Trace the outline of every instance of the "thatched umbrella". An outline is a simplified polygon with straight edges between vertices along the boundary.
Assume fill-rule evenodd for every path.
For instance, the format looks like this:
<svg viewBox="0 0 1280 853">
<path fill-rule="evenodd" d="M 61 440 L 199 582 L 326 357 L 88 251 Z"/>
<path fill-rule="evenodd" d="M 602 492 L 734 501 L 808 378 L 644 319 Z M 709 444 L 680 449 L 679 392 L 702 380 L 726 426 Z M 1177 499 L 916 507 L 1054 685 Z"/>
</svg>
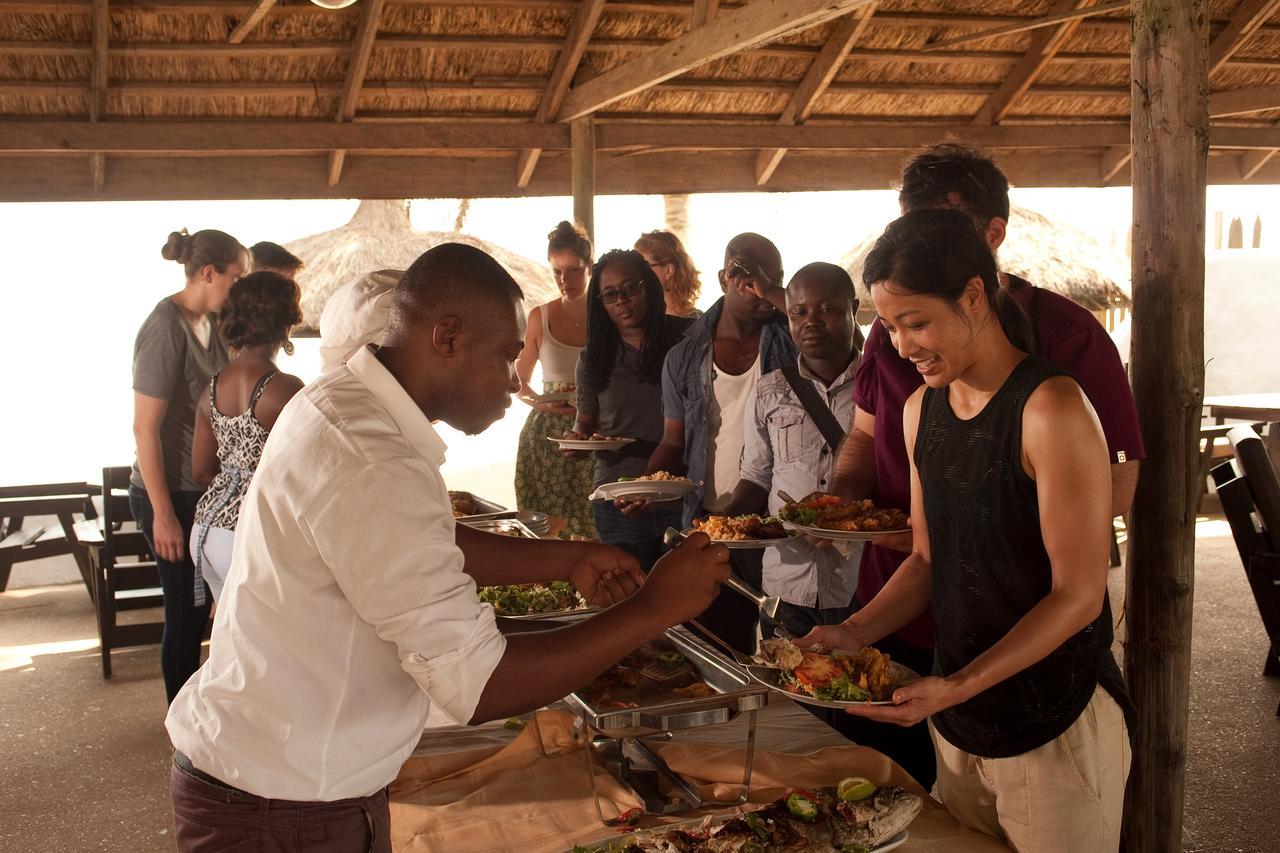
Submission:
<svg viewBox="0 0 1280 853">
<path fill-rule="evenodd" d="M 1060 223 L 1025 208 L 1014 206 L 1011 210 L 1006 239 L 999 250 L 998 259 L 1001 270 L 1017 275 L 1034 284 L 1056 292 L 1095 312 L 1113 308 L 1127 308 L 1131 306 L 1128 260 L 1087 233 Z M 862 272 L 865 260 L 880 233 L 869 236 L 844 256 L 842 263 L 854 280 L 860 295 L 865 299 L 867 295 L 862 284 Z"/>
<path fill-rule="evenodd" d="M 361 202 L 351 220 L 341 228 L 291 241 L 284 246 L 305 262 L 297 278 L 302 291 L 303 330 L 315 331 L 325 304 L 335 290 L 359 276 L 379 269 L 405 269 L 425 251 L 441 243 L 456 242 L 480 248 L 498 260 L 511 274 L 524 292 L 526 309 L 556 297 L 557 289 L 548 267 L 496 245 L 462 233 L 415 230 L 411 225 L 408 200 L 366 200 Z"/>
</svg>

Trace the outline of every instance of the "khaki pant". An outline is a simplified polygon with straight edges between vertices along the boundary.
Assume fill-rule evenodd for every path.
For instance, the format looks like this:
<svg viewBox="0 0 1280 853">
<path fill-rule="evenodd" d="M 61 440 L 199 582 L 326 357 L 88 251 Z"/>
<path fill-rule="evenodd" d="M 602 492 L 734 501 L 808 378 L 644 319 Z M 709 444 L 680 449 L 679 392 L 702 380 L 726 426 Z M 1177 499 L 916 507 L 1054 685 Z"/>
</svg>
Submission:
<svg viewBox="0 0 1280 853">
<path fill-rule="evenodd" d="M 959 750 L 929 725 L 938 758 L 937 792 L 949 812 L 961 823 L 1004 840 L 1014 850 L 1023 853 L 1085 853 L 1118 851 L 1124 793 L 1131 762 L 1131 750 L 1121 708 L 1100 685 L 1080 717 L 1058 738 L 1034 750 L 1008 758 L 984 758 Z"/>
</svg>

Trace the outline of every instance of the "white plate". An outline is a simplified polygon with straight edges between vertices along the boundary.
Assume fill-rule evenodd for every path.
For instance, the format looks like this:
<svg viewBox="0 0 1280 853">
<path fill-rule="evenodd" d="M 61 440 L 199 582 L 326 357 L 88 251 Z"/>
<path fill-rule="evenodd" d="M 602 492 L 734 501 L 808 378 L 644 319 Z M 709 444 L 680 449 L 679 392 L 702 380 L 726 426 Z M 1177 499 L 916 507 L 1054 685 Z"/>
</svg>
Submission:
<svg viewBox="0 0 1280 853">
<path fill-rule="evenodd" d="M 695 484 L 687 480 L 630 480 L 604 484 L 595 489 L 588 497 L 589 500 L 646 499 L 659 502 L 677 500 L 696 490 Z"/>
<path fill-rule="evenodd" d="M 862 531 L 840 531 L 805 525 L 783 520 L 783 524 L 792 529 L 811 536 L 836 541 L 867 541 L 890 535 L 911 532 L 911 528 L 892 530 Z"/>
<path fill-rule="evenodd" d="M 604 440 L 568 439 L 547 436 L 548 440 L 557 444 L 561 450 L 604 451 L 618 450 L 636 440 L 631 438 L 616 438 Z"/>
<path fill-rule="evenodd" d="M 797 538 L 801 535 L 794 531 L 790 531 L 787 536 L 778 538 L 764 539 L 734 540 L 726 540 L 712 539 L 713 543 L 720 544 L 731 550 L 738 550 L 761 549 L 776 546 Z M 682 532 L 686 536 L 694 532 L 701 532 L 691 528 Z"/>
<path fill-rule="evenodd" d="M 893 701 L 850 701 L 824 700 L 804 694 L 788 691 L 781 683 L 782 670 L 772 667 L 747 665 L 743 667 L 752 679 L 774 691 L 801 703 L 820 707 L 838 709 L 870 705 L 893 705 Z M 898 686 L 917 680 L 921 677 L 909 668 L 895 661 L 889 663 L 898 673 Z"/>
<path fill-rule="evenodd" d="M 591 853 L 598 853 L 608 850 L 610 846 L 637 837 L 644 838 L 647 833 L 666 832 L 678 829 L 691 830 L 702 828 L 706 820 L 702 817 L 637 830 L 633 833 L 619 833 L 616 829 L 613 836 L 602 840 L 577 845 L 565 852 L 584 851 Z M 897 848 L 909 840 L 908 830 L 903 830 L 882 844 L 870 849 L 870 853 L 884 853 Z M 713 817 L 708 825 L 714 827 L 741 817 L 747 812 L 734 812 Z M 746 811 L 758 811 L 763 805 L 753 804 L 759 806 Z"/>
<path fill-rule="evenodd" d="M 571 403 L 576 401 L 576 392 L 570 391 L 563 391 L 561 392 L 552 392 L 541 394 L 530 395 L 530 399 L 540 403 L 569 402 Z"/>
</svg>

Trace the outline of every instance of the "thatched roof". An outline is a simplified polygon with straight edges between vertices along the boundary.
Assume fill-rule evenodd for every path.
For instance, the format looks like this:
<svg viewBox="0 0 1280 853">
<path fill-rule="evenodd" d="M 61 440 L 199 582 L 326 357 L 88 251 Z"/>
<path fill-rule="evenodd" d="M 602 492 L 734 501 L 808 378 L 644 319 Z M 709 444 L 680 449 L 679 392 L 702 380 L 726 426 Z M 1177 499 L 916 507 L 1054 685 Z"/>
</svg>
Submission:
<svg viewBox="0 0 1280 853">
<path fill-rule="evenodd" d="M 419 231 L 412 228 L 408 200 L 367 200 L 361 202 L 351 220 L 340 228 L 292 241 L 283 245 L 305 263 L 297 278 L 302 291 L 303 330 L 316 330 L 325 303 L 335 290 L 359 276 L 380 269 L 405 269 L 424 252 L 437 245 L 448 242 L 462 243 L 480 248 L 495 258 L 508 270 L 524 292 L 526 308 L 549 301 L 557 292 L 553 277 L 547 267 L 496 245 L 469 235 L 456 232 Z"/>
<path fill-rule="evenodd" d="M 757 188 L 759 149 L 788 149 L 764 187 L 776 190 L 884 188 L 906 152 L 954 134 L 995 151 L 1018 186 L 1085 186 L 1127 181 L 1129 171 L 1115 149 L 1128 147 L 1130 14 L 1107 2 L 1073 20 L 1054 19 L 1055 0 L 880 0 L 846 54 L 832 52 L 832 81 L 796 108 L 802 81 L 866 6 L 855 1 L 794 4 L 829 10 L 784 26 L 761 25 L 766 4 L 724 0 L 715 19 L 694 30 L 692 0 L 392 0 L 329 11 L 304 0 L 111 0 L 98 34 L 90 0 L 21 0 L 0 6 L 0 157 L 0 199 L 326 197 L 474 197 L 568 193 L 572 105 L 597 118 L 599 193 L 742 191 Z M 1210 0 L 1207 10 L 1211 37 L 1227 33 L 1224 58 L 1211 77 L 1210 183 L 1280 181 L 1280 160 L 1253 153 L 1274 149 L 1280 112 L 1280 21 L 1274 7 L 1247 0 Z M 679 56 L 671 75 L 649 70 L 664 56 Z M 105 151 L 106 166 L 89 170 L 94 151 Z M 587 97 L 605 81 L 614 98 Z"/>
<path fill-rule="evenodd" d="M 1124 256 L 1107 247 L 1086 232 L 1050 220 L 1037 212 L 1015 205 L 1011 210 L 1006 239 L 999 250 L 998 259 L 1001 270 L 1017 275 L 1035 284 L 1063 295 L 1092 311 L 1131 306 L 1128 262 Z M 876 232 L 868 236 L 843 257 L 842 263 L 853 279 L 861 297 L 868 296 L 861 280 L 864 262 L 880 232 Z"/>
</svg>

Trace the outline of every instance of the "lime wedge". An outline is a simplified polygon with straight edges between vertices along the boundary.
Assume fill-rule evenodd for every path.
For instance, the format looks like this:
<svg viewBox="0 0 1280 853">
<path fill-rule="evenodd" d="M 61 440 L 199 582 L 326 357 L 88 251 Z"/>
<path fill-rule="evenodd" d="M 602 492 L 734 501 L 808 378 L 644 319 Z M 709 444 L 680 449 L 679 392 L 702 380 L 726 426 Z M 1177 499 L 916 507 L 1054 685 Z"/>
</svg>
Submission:
<svg viewBox="0 0 1280 853">
<path fill-rule="evenodd" d="M 871 797 L 877 789 L 876 785 L 865 777 L 846 777 L 838 783 L 836 791 L 839 798 L 844 801 L 851 802 L 860 801 Z"/>
</svg>

